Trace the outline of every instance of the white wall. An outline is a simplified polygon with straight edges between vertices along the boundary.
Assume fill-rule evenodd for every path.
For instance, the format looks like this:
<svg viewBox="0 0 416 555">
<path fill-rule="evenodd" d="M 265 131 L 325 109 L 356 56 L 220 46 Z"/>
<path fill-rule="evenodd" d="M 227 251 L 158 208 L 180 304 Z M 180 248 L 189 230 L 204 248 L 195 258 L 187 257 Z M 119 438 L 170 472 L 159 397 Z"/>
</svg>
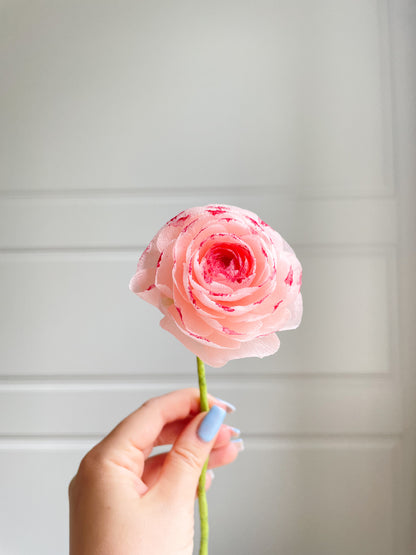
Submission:
<svg viewBox="0 0 416 555">
<path fill-rule="evenodd" d="M 292 244 L 304 265 L 304 320 L 299 330 L 282 334 L 279 354 L 264 360 L 245 359 L 208 372 L 209 391 L 236 404 L 239 410 L 227 421 L 242 429 L 246 450 L 232 468 L 219 469 L 209 497 L 212 553 L 310 555 L 412 555 L 415 524 L 415 421 L 416 381 L 414 376 L 415 172 L 414 38 L 416 6 L 414 0 L 278 0 L 193 2 L 189 1 L 5 0 L 0 7 L 0 437 L 0 555 L 55 555 L 67 552 L 67 485 L 84 453 L 128 413 L 150 396 L 197 383 L 194 357 L 158 326 L 159 313 L 129 293 L 128 284 L 141 250 L 164 222 L 184 208 L 214 202 L 237 204 L 257 212 Z"/>
</svg>

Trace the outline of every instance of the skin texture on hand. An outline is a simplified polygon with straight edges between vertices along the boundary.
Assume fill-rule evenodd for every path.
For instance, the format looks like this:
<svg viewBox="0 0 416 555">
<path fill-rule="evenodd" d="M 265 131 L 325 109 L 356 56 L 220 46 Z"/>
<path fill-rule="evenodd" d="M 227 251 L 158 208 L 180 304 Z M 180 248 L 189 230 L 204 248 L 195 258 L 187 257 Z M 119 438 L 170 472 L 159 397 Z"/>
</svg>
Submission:
<svg viewBox="0 0 416 555">
<path fill-rule="evenodd" d="M 210 441 L 203 441 L 198 435 L 198 428 L 207 413 L 199 413 L 199 391 L 193 388 L 176 391 L 150 400 L 126 418 L 82 459 L 79 469 L 69 486 L 70 520 L 70 555 L 192 555 L 194 531 L 194 506 L 199 476 L 205 460 L 209 457 L 209 468 L 225 465 L 235 460 L 242 445 L 231 440 L 236 435 L 233 429 L 223 423 Z M 173 445 L 169 452 L 150 457 L 153 448 L 160 445 Z M 209 396 L 209 406 L 217 405 L 229 412 L 229 407 L 222 401 Z M 211 482 L 211 476 L 207 474 L 207 488 Z"/>
</svg>

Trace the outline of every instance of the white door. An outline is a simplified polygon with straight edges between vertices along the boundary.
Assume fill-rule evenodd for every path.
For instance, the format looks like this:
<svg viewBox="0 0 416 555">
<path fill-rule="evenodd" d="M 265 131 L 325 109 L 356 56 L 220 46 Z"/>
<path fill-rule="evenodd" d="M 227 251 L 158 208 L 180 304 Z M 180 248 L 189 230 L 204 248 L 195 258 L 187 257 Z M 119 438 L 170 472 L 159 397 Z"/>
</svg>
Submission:
<svg viewBox="0 0 416 555">
<path fill-rule="evenodd" d="M 54 555 L 67 553 L 67 485 L 84 453 L 128 413 L 150 396 L 197 383 L 194 357 L 158 326 L 159 313 L 131 295 L 127 287 L 141 250 L 164 222 L 184 208 L 214 202 L 235 204 L 257 212 L 292 244 L 304 266 L 304 320 L 299 330 L 280 334 L 282 347 L 274 357 L 236 361 L 219 370 L 208 370 L 209 391 L 235 404 L 239 410 L 227 421 L 241 429 L 247 447 L 232 468 L 219 469 L 209 497 L 212 553 L 300 555 L 412 555 L 415 547 L 415 302 L 414 290 L 415 262 L 415 1 L 406 0 L 285 0 L 178 2 L 6 0 L 0 6 L 0 311 L 0 555 Z"/>
</svg>

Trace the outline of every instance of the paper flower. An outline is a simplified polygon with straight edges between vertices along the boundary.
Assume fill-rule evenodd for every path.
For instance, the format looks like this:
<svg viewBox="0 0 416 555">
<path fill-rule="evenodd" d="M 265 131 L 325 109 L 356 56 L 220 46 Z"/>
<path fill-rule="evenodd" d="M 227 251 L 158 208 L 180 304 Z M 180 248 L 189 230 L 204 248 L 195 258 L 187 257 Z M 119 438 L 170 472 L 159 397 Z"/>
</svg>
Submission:
<svg viewBox="0 0 416 555">
<path fill-rule="evenodd" d="M 262 357 L 275 353 L 280 346 L 276 331 L 297 328 L 302 316 L 302 297 L 300 292 L 302 268 L 294 252 L 279 234 L 250 211 L 227 205 L 209 205 L 185 210 L 169 221 L 155 236 L 139 259 L 136 273 L 130 281 L 130 289 L 146 301 L 158 307 L 164 315 L 160 325 L 176 337 L 197 356 L 201 411 L 209 410 L 204 362 L 217 368 L 232 359 L 254 356 Z M 199 480 L 198 491 L 201 526 L 200 555 L 208 555 L 208 509 L 205 490 L 206 461 Z"/>
<path fill-rule="evenodd" d="M 275 353 L 280 346 L 276 331 L 297 328 L 302 316 L 302 297 L 300 291 L 302 268 L 294 252 L 282 237 L 255 214 L 247 210 L 227 205 L 209 205 L 185 210 L 169 221 L 155 236 L 140 258 L 136 273 L 130 283 L 130 289 L 146 301 L 158 307 L 164 315 L 160 326 L 171 333 L 190 350 L 210 366 L 219 367 L 232 359 L 255 356 L 262 357 Z"/>
</svg>

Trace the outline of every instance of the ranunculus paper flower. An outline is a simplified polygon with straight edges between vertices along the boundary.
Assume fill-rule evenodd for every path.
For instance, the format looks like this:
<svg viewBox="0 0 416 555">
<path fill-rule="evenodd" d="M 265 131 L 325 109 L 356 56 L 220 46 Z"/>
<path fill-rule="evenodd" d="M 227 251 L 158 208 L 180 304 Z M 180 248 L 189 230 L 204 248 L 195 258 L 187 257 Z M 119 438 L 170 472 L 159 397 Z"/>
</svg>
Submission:
<svg viewBox="0 0 416 555">
<path fill-rule="evenodd" d="M 136 273 L 130 283 L 130 289 L 143 299 L 159 308 L 164 315 L 160 326 L 171 333 L 204 362 L 214 367 L 220 367 L 232 359 L 255 356 L 262 357 L 275 353 L 280 346 L 276 331 L 297 328 L 302 316 L 302 299 L 300 291 L 302 270 L 295 253 L 283 238 L 255 214 L 247 210 L 227 205 L 209 205 L 185 210 L 169 221 L 155 236 L 139 259 Z"/>
</svg>

